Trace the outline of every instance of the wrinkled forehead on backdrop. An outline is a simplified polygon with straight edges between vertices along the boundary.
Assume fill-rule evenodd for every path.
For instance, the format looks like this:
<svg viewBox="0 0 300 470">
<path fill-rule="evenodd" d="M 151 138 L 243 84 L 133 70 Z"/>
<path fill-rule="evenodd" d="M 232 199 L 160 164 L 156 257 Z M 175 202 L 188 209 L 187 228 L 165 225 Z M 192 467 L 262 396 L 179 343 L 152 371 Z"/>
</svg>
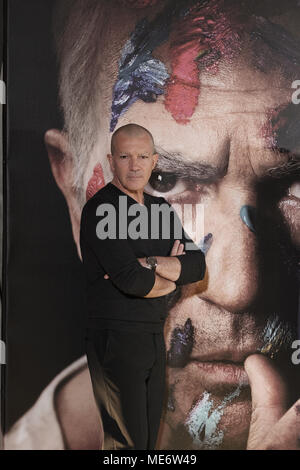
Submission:
<svg viewBox="0 0 300 470">
<path fill-rule="evenodd" d="M 203 89 L 202 76 L 206 74 L 217 75 L 222 61 L 232 62 L 243 50 L 249 52 L 248 60 L 254 68 L 266 72 L 278 67 L 284 77 L 291 79 L 299 62 L 298 58 L 299 52 L 298 44 L 280 24 L 280 15 L 297 4 L 291 1 L 282 6 L 281 2 L 263 2 L 245 1 L 243 6 L 235 1 L 216 0 L 208 1 L 154 1 L 144 2 L 89 0 L 85 2 L 78 0 L 60 0 L 54 12 L 54 30 L 60 68 L 60 96 L 65 125 L 73 152 L 74 164 L 74 185 L 77 189 L 82 204 L 104 183 L 109 171 L 106 163 L 91 166 L 90 158 L 98 143 L 102 149 L 109 146 L 109 133 L 118 125 L 118 121 L 136 102 L 153 103 L 162 101 L 165 106 L 156 113 L 168 115 L 185 130 L 194 115 Z M 291 15 L 288 19 L 291 29 L 296 31 L 297 22 Z M 94 177 L 92 181 L 86 179 L 92 171 Z M 272 16 L 273 22 L 261 15 Z M 98 110 L 101 102 L 101 114 Z M 77 73 L 72 73 L 77 66 Z"/>
</svg>

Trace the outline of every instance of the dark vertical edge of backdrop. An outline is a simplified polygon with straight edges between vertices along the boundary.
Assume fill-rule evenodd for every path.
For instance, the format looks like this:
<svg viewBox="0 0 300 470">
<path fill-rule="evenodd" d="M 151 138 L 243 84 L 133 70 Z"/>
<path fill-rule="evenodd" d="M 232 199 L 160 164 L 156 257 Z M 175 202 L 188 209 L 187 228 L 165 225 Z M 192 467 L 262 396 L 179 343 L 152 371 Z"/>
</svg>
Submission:
<svg viewBox="0 0 300 470">
<path fill-rule="evenodd" d="M 5 104 L 2 105 L 2 263 L 1 296 L 1 339 L 6 345 L 6 277 L 7 255 L 7 173 L 6 175 L 7 167 L 8 130 L 7 121 L 8 116 L 7 105 L 7 95 L 6 97 Z M 8 26 L 8 0 L 0 0 L 1 15 L 0 32 L 1 32 L 0 45 L 1 63 L 3 63 L 3 80 L 7 88 L 7 50 L 8 46 L 7 42 Z M 6 388 L 6 356 L 5 359 L 5 364 L 1 364 L 1 427 L 0 431 L 1 437 L 1 446 L 3 449 L 3 435 L 5 431 L 5 410 Z"/>
</svg>

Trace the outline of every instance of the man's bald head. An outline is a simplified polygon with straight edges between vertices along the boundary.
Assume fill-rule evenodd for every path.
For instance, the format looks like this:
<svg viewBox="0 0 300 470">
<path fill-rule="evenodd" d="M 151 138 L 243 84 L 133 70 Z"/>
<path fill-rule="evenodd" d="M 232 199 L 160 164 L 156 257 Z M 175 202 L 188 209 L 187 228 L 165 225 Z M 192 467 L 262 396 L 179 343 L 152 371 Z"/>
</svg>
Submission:
<svg viewBox="0 0 300 470">
<path fill-rule="evenodd" d="M 156 153 L 155 152 L 154 140 L 152 134 L 145 128 L 144 127 L 137 124 L 131 123 L 118 128 L 113 134 L 111 140 L 111 154 L 114 155 L 116 148 L 116 137 L 122 133 L 129 137 L 139 137 L 144 135 L 148 136 L 152 146 L 152 154 Z"/>
</svg>

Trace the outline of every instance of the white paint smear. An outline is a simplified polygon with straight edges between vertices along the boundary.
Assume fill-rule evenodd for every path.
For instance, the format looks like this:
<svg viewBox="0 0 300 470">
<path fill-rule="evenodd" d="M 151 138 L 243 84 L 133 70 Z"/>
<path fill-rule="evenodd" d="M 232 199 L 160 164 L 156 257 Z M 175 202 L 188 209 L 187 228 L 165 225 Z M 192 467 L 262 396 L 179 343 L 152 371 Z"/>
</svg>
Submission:
<svg viewBox="0 0 300 470">
<path fill-rule="evenodd" d="M 214 449 L 220 446 L 224 437 L 224 431 L 216 429 L 224 413 L 225 408 L 232 400 L 240 395 L 241 391 L 241 384 L 235 390 L 224 398 L 221 404 L 214 408 L 214 404 L 211 398 L 211 394 L 206 391 L 203 394 L 200 400 L 190 412 L 188 418 L 184 421 L 189 433 L 193 439 L 193 444 L 200 449 Z"/>
</svg>

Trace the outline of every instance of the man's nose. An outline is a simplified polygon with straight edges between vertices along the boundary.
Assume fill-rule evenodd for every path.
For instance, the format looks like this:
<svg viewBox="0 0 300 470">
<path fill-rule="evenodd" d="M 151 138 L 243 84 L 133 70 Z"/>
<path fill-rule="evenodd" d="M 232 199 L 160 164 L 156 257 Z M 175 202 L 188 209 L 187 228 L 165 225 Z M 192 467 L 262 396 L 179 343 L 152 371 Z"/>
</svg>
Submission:
<svg viewBox="0 0 300 470">
<path fill-rule="evenodd" d="M 256 302 L 261 280 L 260 265 L 257 234 L 252 231 L 249 225 L 243 221 L 240 212 L 242 206 L 248 205 L 255 207 L 257 202 L 255 196 L 249 192 L 227 191 L 219 197 L 217 201 L 206 208 L 204 215 L 204 221 L 205 233 L 213 233 L 212 243 L 206 255 L 208 278 L 207 289 L 201 293 L 200 297 L 213 303 L 228 311 L 237 313 L 249 310 Z"/>
<path fill-rule="evenodd" d="M 140 169 L 140 165 L 137 157 L 132 157 L 130 158 L 129 167 L 130 171 L 139 171 Z"/>
</svg>

